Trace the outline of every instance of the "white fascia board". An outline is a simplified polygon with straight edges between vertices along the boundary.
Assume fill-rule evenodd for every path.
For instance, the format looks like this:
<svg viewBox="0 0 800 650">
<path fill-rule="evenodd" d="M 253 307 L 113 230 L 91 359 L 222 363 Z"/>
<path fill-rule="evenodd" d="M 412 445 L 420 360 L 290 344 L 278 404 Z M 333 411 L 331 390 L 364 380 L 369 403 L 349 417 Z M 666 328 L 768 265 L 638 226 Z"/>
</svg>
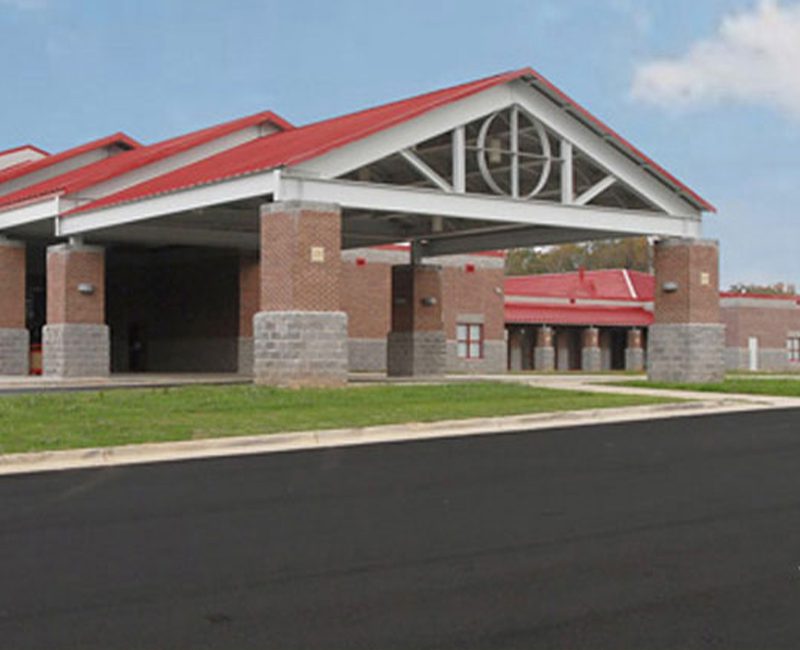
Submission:
<svg viewBox="0 0 800 650">
<path fill-rule="evenodd" d="M 20 226 L 47 219 L 56 217 L 59 212 L 59 198 L 51 196 L 39 201 L 31 202 L 21 206 L 0 211 L 0 230 Z"/>
<path fill-rule="evenodd" d="M 684 216 L 700 216 L 700 211 L 676 192 L 654 177 L 641 165 L 609 144 L 604 137 L 591 129 L 560 106 L 522 80 L 510 84 L 514 101 L 525 108 L 544 125 L 572 143 L 576 147 L 620 181 L 669 214 Z"/>
<path fill-rule="evenodd" d="M 30 148 L 24 147 L 8 153 L 0 154 L 0 170 L 5 169 L 23 162 L 30 162 L 39 160 L 48 156 L 41 152 Z"/>
<path fill-rule="evenodd" d="M 296 166 L 286 168 L 288 173 L 296 172 L 308 176 L 315 176 L 323 178 L 334 178 L 412 146 L 509 106 L 513 101 L 512 89 L 507 85 L 502 85 L 430 111 L 420 116 L 333 150 Z"/>
<path fill-rule="evenodd" d="M 273 194 L 275 187 L 275 174 L 271 171 L 236 178 L 229 180 L 152 197 L 142 200 L 61 217 L 57 222 L 57 235 L 62 236 L 75 235 L 163 216 L 244 199 Z"/>
<path fill-rule="evenodd" d="M 505 304 L 530 305 L 555 304 L 560 305 L 624 307 L 641 308 L 652 312 L 653 302 L 631 300 L 611 299 L 590 299 L 550 296 L 528 296 L 517 294 L 505 293 Z"/>
<path fill-rule="evenodd" d="M 7 194 L 77 169 L 106 158 L 111 155 L 108 147 L 102 147 L 68 159 L 23 176 L 8 181 L 0 184 L 0 195 Z"/>
<path fill-rule="evenodd" d="M 721 297 L 720 302 L 720 307 L 730 309 L 743 308 L 766 309 L 792 310 L 793 311 L 797 310 L 798 306 L 795 300 L 791 300 L 768 298 L 757 298 L 747 297 L 747 293 L 741 296 L 731 297 Z"/>
<path fill-rule="evenodd" d="M 112 194 L 194 163 L 253 140 L 267 133 L 260 127 L 253 125 L 152 163 L 148 164 L 82 190 L 76 195 L 72 197 L 80 205 Z M 278 131 L 273 126 L 271 132 Z"/>
<path fill-rule="evenodd" d="M 572 206 L 529 200 L 517 200 L 495 196 L 449 194 L 434 190 L 346 181 L 291 177 L 283 173 L 275 200 L 293 200 L 337 203 L 344 207 L 378 211 L 433 215 L 536 226 L 603 231 L 617 235 L 655 235 L 673 237 L 698 238 L 701 234 L 701 219 L 659 213 L 612 209 L 593 206 Z"/>
</svg>

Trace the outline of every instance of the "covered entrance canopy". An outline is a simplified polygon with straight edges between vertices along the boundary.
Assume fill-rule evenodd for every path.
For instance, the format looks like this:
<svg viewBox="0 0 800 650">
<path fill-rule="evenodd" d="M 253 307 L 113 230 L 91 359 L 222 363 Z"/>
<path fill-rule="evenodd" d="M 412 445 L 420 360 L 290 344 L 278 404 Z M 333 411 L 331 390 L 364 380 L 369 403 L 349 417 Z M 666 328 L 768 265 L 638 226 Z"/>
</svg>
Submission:
<svg viewBox="0 0 800 650">
<path fill-rule="evenodd" d="M 79 239 L 83 243 L 167 244 L 257 251 L 275 243 L 275 232 L 265 241 L 262 213 L 268 203 L 273 214 L 283 205 L 306 211 L 336 214 L 337 247 L 345 249 L 408 241 L 412 243 L 412 261 L 449 254 L 637 235 L 690 238 L 701 236 L 701 214 L 714 208 L 532 69 L 527 68 L 298 128 L 270 113 L 221 132 L 203 131 L 206 137 L 141 147 L 126 140 L 129 150 L 94 165 L 112 171 L 72 188 L 59 174 L 5 195 L 0 177 L 0 233 L 16 238 Z M 262 311 L 298 311 L 296 303 L 265 308 L 262 289 Z M 296 241 L 283 252 L 298 251 Z M 270 272 L 262 267 L 262 282 Z"/>
</svg>

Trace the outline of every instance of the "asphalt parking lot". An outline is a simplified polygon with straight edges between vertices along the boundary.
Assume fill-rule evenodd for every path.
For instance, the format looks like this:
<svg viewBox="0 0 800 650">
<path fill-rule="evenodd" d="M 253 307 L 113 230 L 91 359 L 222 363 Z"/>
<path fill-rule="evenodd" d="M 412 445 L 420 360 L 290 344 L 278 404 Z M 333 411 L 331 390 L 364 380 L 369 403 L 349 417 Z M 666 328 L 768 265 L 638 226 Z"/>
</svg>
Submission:
<svg viewBox="0 0 800 650">
<path fill-rule="evenodd" d="M 781 410 L 453 439 L 42 474 L 0 477 L 0 648 L 32 648 L 276 648 L 467 649 L 478 648 L 800 648 L 800 410 Z"/>
</svg>

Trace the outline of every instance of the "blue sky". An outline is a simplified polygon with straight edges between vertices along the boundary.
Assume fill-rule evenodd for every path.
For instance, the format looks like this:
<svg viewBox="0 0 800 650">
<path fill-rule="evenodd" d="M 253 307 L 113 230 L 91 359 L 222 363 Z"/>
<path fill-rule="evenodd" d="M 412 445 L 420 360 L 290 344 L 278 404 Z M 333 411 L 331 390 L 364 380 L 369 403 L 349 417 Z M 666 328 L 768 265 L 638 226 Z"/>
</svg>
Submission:
<svg viewBox="0 0 800 650">
<path fill-rule="evenodd" d="M 53 152 L 120 129 L 146 143 L 269 107 L 298 124 L 518 67 L 533 66 L 716 205 L 720 214 L 706 218 L 706 235 L 721 239 L 723 282 L 800 282 L 795 200 L 800 192 L 800 83 L 795 72 L 800 64 L 800 0 L 591 0 L 405 1 L 137 0 L 0 0 L 0 60 L 4 61 L 0 150 L 29 141 Z"/>
</svg>

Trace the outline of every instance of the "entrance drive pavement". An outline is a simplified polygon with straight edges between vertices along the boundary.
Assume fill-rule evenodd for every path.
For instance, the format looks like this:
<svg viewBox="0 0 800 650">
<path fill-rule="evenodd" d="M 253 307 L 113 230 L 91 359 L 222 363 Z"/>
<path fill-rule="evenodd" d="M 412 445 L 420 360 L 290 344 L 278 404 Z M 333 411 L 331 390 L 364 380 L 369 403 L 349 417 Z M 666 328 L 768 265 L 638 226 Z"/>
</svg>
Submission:
<svg viewBox="0 0 800 650">
<path fill-rule="evenodd" d="M 560 429 L 147 465 L 0 477 L 0 647 L 16 650 L 150 650 L 156 648 L 323 650 L 528 650 L 557 648 L 695 650 L 712 648 L 794 650 L 800 647 L 800 473 L 800 410 L 775 410 Z"/>
</svg>

